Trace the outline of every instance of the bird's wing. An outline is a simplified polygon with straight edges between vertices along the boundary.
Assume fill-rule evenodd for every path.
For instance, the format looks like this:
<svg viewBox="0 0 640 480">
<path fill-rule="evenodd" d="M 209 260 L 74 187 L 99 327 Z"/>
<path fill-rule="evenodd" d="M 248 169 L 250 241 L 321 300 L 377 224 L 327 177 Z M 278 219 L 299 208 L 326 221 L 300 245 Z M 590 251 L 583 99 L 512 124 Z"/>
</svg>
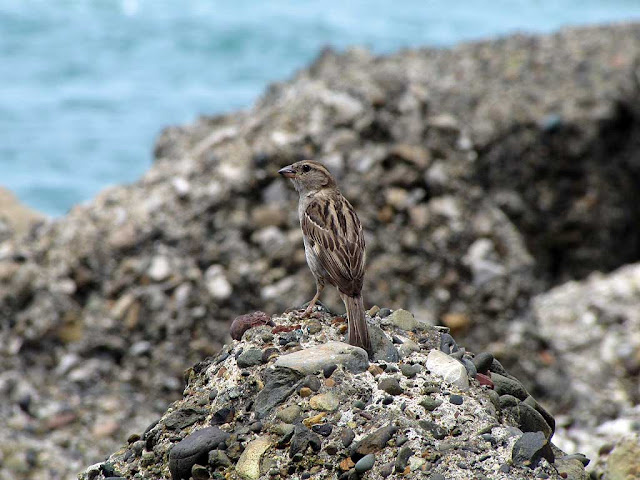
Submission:
<svg viewBox="0 0 640 480">
<path fill-rule="evenodd" d="M 322 266 L 328 274 L 333 284 L 342 292 L 349 295 L 356 295 L 360 293 L 363 284 L 365 257 L 365 246 L 362 226 L 352 206 L 342 195 L 338 194 L 335 198 L 313 198 L 303 212 L 301 220 L 302 231 L 307 238 Z"/>
</svg>

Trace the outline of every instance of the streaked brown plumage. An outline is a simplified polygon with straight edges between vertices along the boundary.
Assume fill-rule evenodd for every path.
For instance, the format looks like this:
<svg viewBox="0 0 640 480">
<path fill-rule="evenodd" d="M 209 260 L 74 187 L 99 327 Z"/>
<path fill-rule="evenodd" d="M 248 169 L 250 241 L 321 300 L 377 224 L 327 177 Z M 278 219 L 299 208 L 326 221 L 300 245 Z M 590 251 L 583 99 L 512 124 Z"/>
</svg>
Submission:
<svg viewBox="0 0 640 480">
<path fill-rule="evenodd" d="M 365 243 L 361 224 L 352 206 L 341 194 L 334 179 L 326 168 L 318 162 L 305 160 L 283 168 L 278 172 L 291 180 L 300 195 L 298 210 L 304 241 L 307 262 L 316 280 L 317 292 L 305 311 L 305 315 L 310 314 L 326 283 L 336 286 L 346 307 L 349 327 L 348 342 L 370 352 L 371 348 L 362 296 L 365 260 Z"/>
</svg>

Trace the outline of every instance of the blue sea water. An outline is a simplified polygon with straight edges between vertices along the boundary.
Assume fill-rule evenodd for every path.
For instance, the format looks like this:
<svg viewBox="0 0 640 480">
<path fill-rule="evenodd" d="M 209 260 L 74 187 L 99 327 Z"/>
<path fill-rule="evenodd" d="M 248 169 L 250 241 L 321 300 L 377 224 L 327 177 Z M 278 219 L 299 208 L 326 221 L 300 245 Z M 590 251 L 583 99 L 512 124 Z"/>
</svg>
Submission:
<svg viewBox="0 0 640 480">
<path fill-rule="evenodd" d="M 353 44 L 368 47 L 379 54 L 413 46 L 440 46 L 519 31 L 548 32 L 563 26 L 640 19 L 640 1 L 632 0 L 409 0 L 393 2 L 381 0 L 266 1 L 166 0 L 0 0 L 0 184 L 16 192 L 24 203 L 56 217 L 76 203 L 86 201 L 108 185 L 135 181 L 150 165 L 153 140 L 164 126 L 189 122 L 199 114 L 213 114 L 251 106 L 269 82 L 286 79 L 313 59 L 327 45 L 342 49 Z"/>
</svg>

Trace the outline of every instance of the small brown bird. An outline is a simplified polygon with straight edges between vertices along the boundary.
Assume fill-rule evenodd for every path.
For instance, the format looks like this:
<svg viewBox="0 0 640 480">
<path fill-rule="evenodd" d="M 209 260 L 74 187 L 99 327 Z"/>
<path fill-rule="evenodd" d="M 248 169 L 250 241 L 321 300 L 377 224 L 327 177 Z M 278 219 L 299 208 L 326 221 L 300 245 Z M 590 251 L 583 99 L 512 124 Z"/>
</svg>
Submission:
<svg viewBox="0 0 640 480">
<path fill-rule="evenodd" d="M 327 169 L 318 162 L 304 160 L 283 168 L 278 172 L 285 177 L 290 178 L 299 194 L 299 217 L 303 235 L 307 263 L 316 280 L 317 291 L 304 313 L 305 316 L 310 314 L 327 282 L 336 287 L 346 308 L 348 320 L 348 343 L 362 348 L 371 354 L 371 345 L 366 321 L 362 294 L 365 260 L 365 245 L 362 226 L 352 206 L 339 191 L 335 180 Z"/>
</svg>

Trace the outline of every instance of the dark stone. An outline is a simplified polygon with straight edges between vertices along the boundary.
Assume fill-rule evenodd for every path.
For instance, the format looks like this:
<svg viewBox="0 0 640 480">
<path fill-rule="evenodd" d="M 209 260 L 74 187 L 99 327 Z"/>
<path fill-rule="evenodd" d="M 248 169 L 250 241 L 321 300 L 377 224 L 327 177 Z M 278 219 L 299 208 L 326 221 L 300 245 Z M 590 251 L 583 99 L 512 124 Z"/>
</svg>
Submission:
<svg viewBox="0 0 640 480">
<path fill-rule="evenodd" d="M 337 368 L 337 366 L 336 364 L 325 367 L 323 370 L 323 374 L 325 378 L 330 378 L 333 373 Z"/>
<path fill-rule="evenodd" d="M 389 405 L 393 403 L 393 397 L 391 396 L 387 396 L 383 398 L 382 403 L 384 405 Z"/>
<path fill-rule="evenodd" d="M 316 392 L 320 389 L 322 385 L 320 380 L 314 375 L 307 375 L 303 380 L 301 386 L 305 386 L 309 388 L 313 391 Z"/>
<path fill-rule="evenodd" d="M 539 413 L 540 413 L 553 432 L 555 432 L 555 420 L 548 411 L 541 406 L 532 396 L 529 396 L 522 402 L 532 407 Z"/>
<path fill-rule="evenodd" d="M 424 396 L 420 403 L 420 405 L 428 411 L 432 411 L 442 404 L 442 400 L 436 399 L 432 397 L 428 396 Z"/>
<path fill-rule="evenodd" d="M 517 398 L 511 395 L 503 395 L 499 397 L 499 408 L 501 409 L 506 408 L 513 407 L 519 404 L 520 402 Z"/>
<path fill-rule="evenodd" d="M 384 448 L 389 440 L 394 436 L 397 431 L 397 427 L 389 425 L 378 429 L 351 446 L 351 457 L 356 461 L 365 455 L 376 452 Z"/>
<path fill-rule="evenodd" d="M 476 378 L 477 374 L 478 373 L 476 368 L 472 361 L 466 357 L 462 357 L 460 360 L 461 362 L 465 368 L 470 379 L 471 378 Z"/>
<path fill-rule="evenodd" d="M 519 465 L 526 466 L 532 469 L 536 468 L 542 458 L 548 459 L 549 463 L 554 463 L 555 457 L 552 451 L 550 443 L 542 432 L 525 432 L 515 443 L 512 449 L 512 460 L 515 465 Z"/>
<path fill-rule="evenodd" d="M 268 363 L 269 359 L 275 354 L 279 354 L 280 350 L 276 347 L 270 347 L 265 349 L 262 353 L 262 358 L 261 356 L 262 363 Z"/>
<path fill-rule="evenodd" d="M 349 447 L 353 441 L 355 437 L 355 434 L 351 428 L 347 427 L 342 430 L 340 434 L 340 438 L 342 442 L 345 447 Z"/>
<path fill-rule="evenodd" d="M 575 453 L 577 454 L 572 454 L 563 456 L 558 458 L 558 460 L 565 460 L 563 461 L 571 460 L 575 460 L 573 459 L 580 461 L 585 467 L 589 465 L 590 461 L 591 460 L 584 455 L 585 454 L 579 453 Z"/>
<path fill-rule="evenodd" d="M 433 473 L 429 478 L 429 480 L 446 480 L 446 479 L 443 474 L 437 473 Z"/>
<path fill-rule="evenodd" d="M 444 439 L 447 435 L 448 431 L 434 422 L 426 420 L 422 420 L 418 423 L 424 430 L 430 433 L 436 439 L 440 440 Z"/>
<path fill-rule="evenodd" d="M 392 312 L 391 309 L 384 307 L 386 308 L 381 308 L 379 312 L 378 311 L 378 315 L 382 318 L 388 317 Z"/>
<path fill-rule="evenodd" d="M 450 334 L 446 333 L 442 333 L 440 339 L 440 350 L 446 354 L 450 354 L 458 351 L 459 349 L 454 339 Z"/>
<path fill-rule="evenodd" d="M 312 426 L 312 431 L 320 435 L 325 437 L 329 436 L 332 432 L 333 426 L 330 424 L 327 423 L 323 424 L 317 424 Z"/>
<path fill-rule="evenodd" d="M 451 394 L 449 398 L 450 403 L 454 404 L 455 405 L 462 405 L 463 403 L 463 397 L 459 395 L 455 394 Z"/>
<path fill-rule="evenodd" d="M 255 398 L 254 409 L 260 418 L 266 416 L 270 410 L 284 401 L 295 391 L 303 375 L 292 369 L 281 367 L 273 369 L 269 369 L 265 371 L 264 380 L 265 385 Z"/>
<path fill-rule="evenodd" d="M 360 400 L 356 400 L 353 404 L 353 408 L 362 409 L 366 408 L 366 404 L 362 401 Z"/>
<path fill-rule="evenodd" d="M 482 352 L 477 355 L 471 360 L 476 368 L 477 372 L 484 373 L 488 372 L 493 362 L 494 358 L 492 354 L 488 352 Z"/>
<path fill-rule="evenodd" d="M 232 407 L 223 407 L 214 413 L 211 421 L 211 425 L 223 425 L 232 422 L 235 415 L 235 409 Z"/>
<path fill-rule="evenodd" d="M 405 377 L 410 378 L 411 378 L 415 377 L 417 373 L 421 372 L 423 369 L 422 365 L 416 364 L 404 364 L 400 366 L 400 370 Z"/>
<path fill-rule="evenodd" d="M 193 480 L 207 480 L 211 478 L 207 469 L 207 468 L 201 465 L 196 464 L 192 467 L 191 474 Z"/>
<path fill-rule="evenodd" d="M 398 435 L 395 442 L 397 447 L 401 447 L 403 445 L 409 440 L 407 436 L 405 435 Z"/>
<path fill-rule="evenodd" d="M 408 447 L 402 447 L 399 451 L 396 459 L 394 468 L 395 472 L 399 474 L 403 473 L 408 463 L 409 458 L 414 454 L 413 450 Z"/>
<path fill-rule="evenodd" d="M 390 463 L 385 464 L 381 467 L 380 468 L 380 474 L 382 478 L 386 478 L 390 476 L 393 472 L 394 464 L 393 462 L 388 462 Z"/>
<path fill-rule="evenodd" d="M 246 368 L 262 364 L 262 351 L 257 348 L 249 348 L 241 353 L 238 357 L 236 361 L 239 368 Z"/>
<path fill-rule="evenodd" d="M 494 390 L 500 395 L 511 395 L 521 400 L 525 400 L 529 395 L 525 388 L 520 382 L 496 373 L 492 373 L 491 378 L 494 384 Z"/>
<path fill-rule="evenodd" d="M 202 464 L 208 462 L 208 455 L 209 451 L 215 449 L 221 442 L 225 441 L 229 438 L 229 434 L 221 430 L 217 427 L 206 427 L 191 434 L 172 447 L 169 454 L 169 467 L 173 480 L 188 479 L 191 475 L 191 468 L 197 463 Z"/>
<path fill-rule="evenodd" d="M 546 422 L 540 413 L 539 413 L 533 408 L 523 403 L 521 403 L 515 406 L 503 409 L 504 414 L 512 418 L 513 420 L 523 432 L 542 432 L 547 439 L 551 437 L 552 433 L 551 427 Z"/>
<path fill-rule="evenodd" d="M 211 467 L 215 469 L 219 467 L 225 468 L 229 467 L 233 465 L 233 463 L 229 457 L 223 451 L 219 450 L 210 450 L 208 457 L 208 462 Z"/>
<path fill-rule="evenodd" d="M 270 318 L 270 316 L 261 311 L 257 311 L 250 314 L 246 314 L 235 318 L 230 327 L 230 332 L 232 339 L 240 341 L 245 331 L 251 328 L 262 325 L 274 325 Z"/>
<path fill-rule="evenodd" d="M 263 426 L 262 422 L 258 421 L 256 421 L 249 425 L 250 432 L 251 431 L 255 433 L 259 433 L 262 430 Z"/>
<path fill-rule="evenodd" d="M 328 445 L 327 445 L 324 450 L 328 455 L 332 456 L 336 455 L 339 450 L 339 449 L 338 445 L 332 443 Z"/>
<path fill-rule="evenodd" d="M 357 461 L 354 468 L 357 473 L 361 474 L 373 468 L 375 461 L 375 456 L 372 454 L 368 454 L 363 457 Z"/>
<path fill-rule="evenodd" d="M 321 449 L 322 441 L 318 436 L 302 424 L 299 424 L 295 426 L 293 437 L 292 435 L 289 453 L 289 457 L 293 459 L 296 454 L 304 454 L 308 447 L 311 447 L 313 451 L 318 451 Z"/>
<path fill-rule="evenodd" d="M 494 358 L 491 363 L 491 366 L 489 367 L 489 371 L 493 373 L 497 373 L 506 377 L 513 379 L 515 379 L 516 378 L 511 375 L 510 375 L 498 360 Z"/>
<path fill-rule="evenodd" d="M 378 361 L 392 362 L 394 363 L 399 361 L 399 353 L 393 343 L 380 328 L 374 325 L 369 325 L 369 330 L 371 345 L 373 353 L 373 360 Z"/>
<path fill-rule="evenodd" d="M 203 420 L 206 416 L 206 411 L 202 410 L 198 410 L 191 408 L 184 408 L 176 411 L 170 414 L 164 421 L 165 427 L 170 430 L 181 430 Z"/>
<path fill-rule="evenodd" d="M 399 395 L 404 393 L 404 389 L 400 385 L 397 379 L 392 377 L 382 378 L 378 383 L 378 388 L 382 390 L 391 395 Z"/>
</svg>

